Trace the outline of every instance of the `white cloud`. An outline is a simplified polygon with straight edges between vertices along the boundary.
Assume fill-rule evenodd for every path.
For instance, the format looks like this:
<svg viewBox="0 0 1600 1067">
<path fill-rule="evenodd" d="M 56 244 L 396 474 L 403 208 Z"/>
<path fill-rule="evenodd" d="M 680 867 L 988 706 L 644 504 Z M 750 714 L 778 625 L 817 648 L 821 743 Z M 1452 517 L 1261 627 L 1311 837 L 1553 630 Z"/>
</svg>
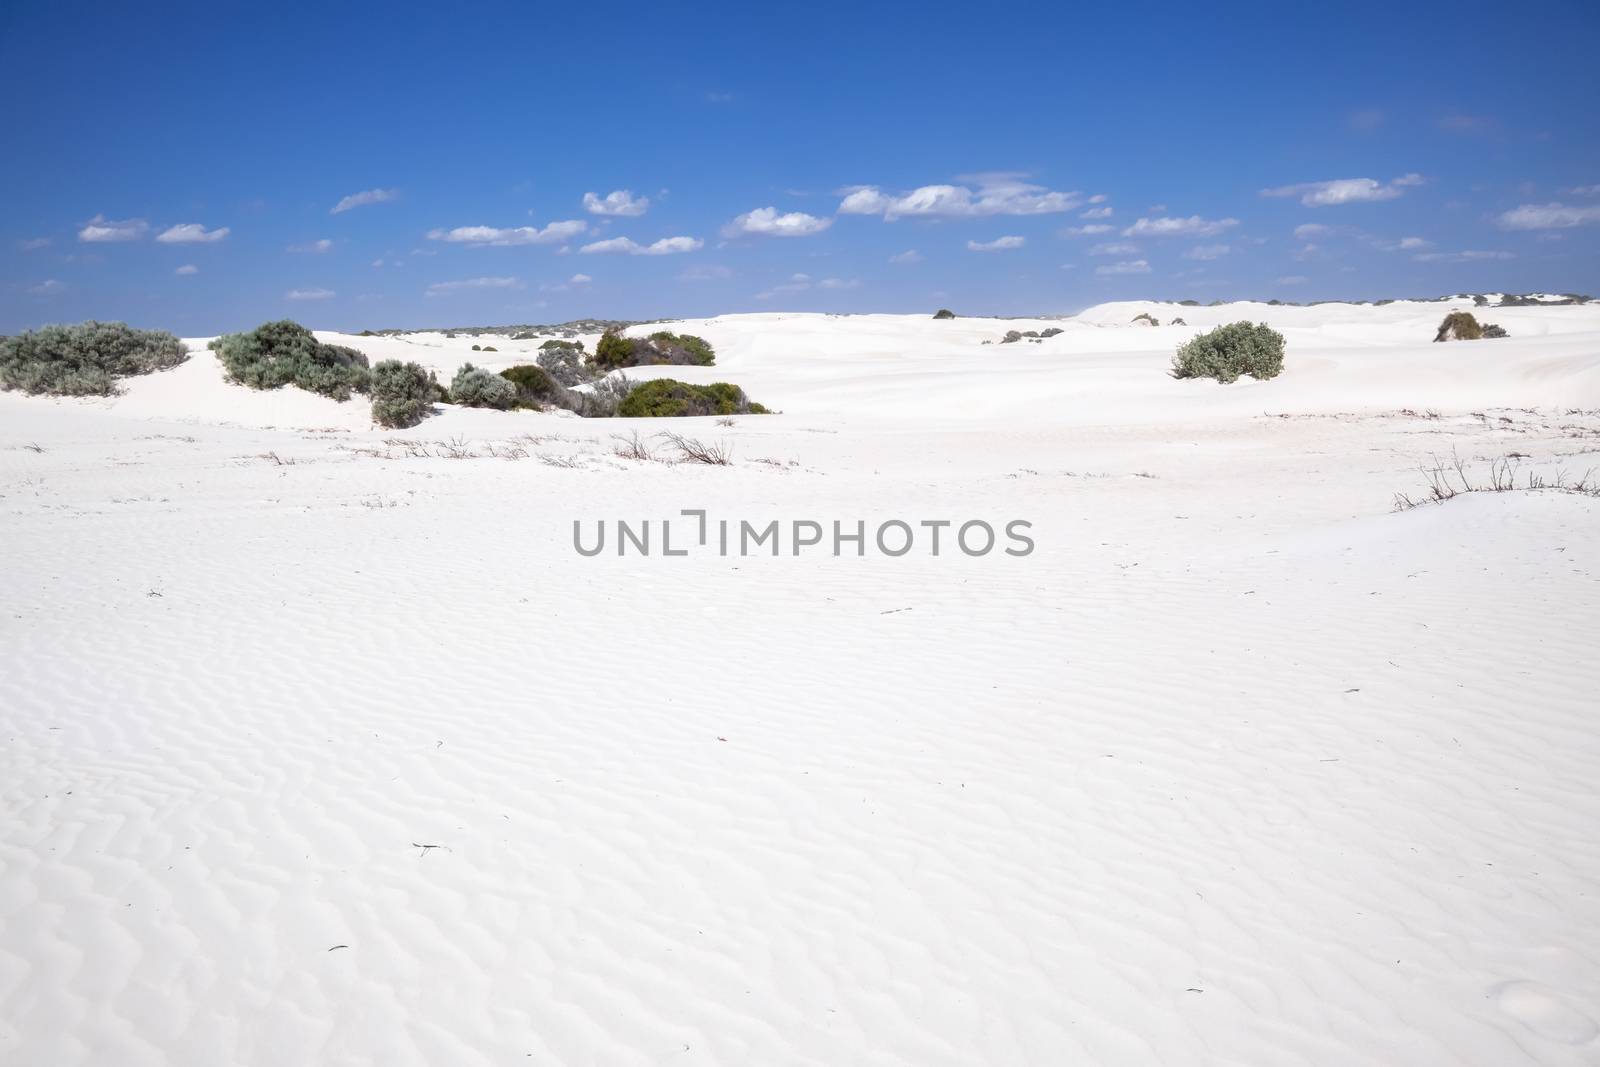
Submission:
<svg viewBox="0 0 1600 1067">
<path fill-rule="evenodd" d="M 336 295 L 334 291 L 324 288 L 299 288 L 288 291 L 285 295 L 285 299 L 298 301 L 317 300 L 323 300 L 331 298 Z"/>
<path fill-rule="evenodd" d="M 149 225 L 145 219 L 110 220 L 98 214 L 78 231 L 78 240 L 85 242 L 115 242 L 139 240 L 149 232 Z"/>
<path fill-rule="evenodd" d="M 889 258 L 888 262 L 892 264 L 907 265 L 919 263 L 923 261 L 923 256 L 915 250 L 911 249 L 894 255 Z"/>
<path fill-rule="evenodd" d="M 969 240 L 966 246 L 970 251 L 981 252 L 988 252 L 1012 250 L 1023 247 L 1026 242 L 1023 236 L 1008 235 L 986 242 L 980 242 L 973 240 Z"/>
<path fill-rule="evenodd" d="M 1104 194 L 1096 194 L 1089 197 L 1086 202 L 1091 205 L 1104 203 L 1109 198 Z"/>
<path fill-rule="evenodd" d="M 1239 224 L 1238 220 L 1233 218 L 1210 220 L 1197 216 L 1184 217 L 1140 218 L 1131 226 L 1122 231 L 1124 236 L 1138 236 L 1155 237 L 1178 236 L 1203 237 L 1216 235 Z"/>
<path fill-rule="evenodd" d="M 201 223 L 176 224 L 157 235 L 156 240 L 162 243 L 186 244 L 191 243 L 212 243 L 224 239 L 232 231 L 227 226 L 208 231 Z"/>
<path fill-rule="evenodd" d="M 368 190 L 345 196 L 330 210 L 330 214 L 338 214 L 362 206 L 392 201 L 398 197 L 398 189 L 379 189 Z"/>
<path fill-rule="evenodd" d="M 432 230 L 427 233 L 427 239 L 478 246 L 506 246 L 539 245 L 559 243 L 586 231 L 589 225 L 582 220 L 552 221 L 543 228 L 528 226 L 509 228 L 499 228 L 484 226 L 470 226 Z"/>
<path fill-rule="evenodd" d="M 938 184 L 922 186 L 902 195 L 886 194 L 877 186 L 859 186 L 846 189 L 838 210 L 838 214 L 881 215 L 888 221 L 904 217 L 979 217 L 1001 215 L 1032 215 L 1065 212 L 1081 206 L 1085 202 L 1080 193 L 1055 191 L 1023 181 L 1019 175 L 1007 173 L 968 176 L 971 185 Z"/>
<path fill-rule="evenodd" d="M 1315 223 L 1298 225 L 1293 232 L 1295 238 L 1304 241 L 1333 234 L 1333 227 Z"/>
<path fill-rule="evenodd" d="M 1138 245 L 1128 242 L 1104 242 L 1093 245 L 1088 251 L 1089 255 L 1129 255 L 1138 253 L 1140 249 Z"/>
<path fill-rule="evenodd" d="M 190 276 L 198 273 L 198 267 L 192 264 L 185 264 L 175 269 L 175 274 L 181 276 Z"/>
<path fill-rule="evenodd" d="M 1403 237 L 1398 244 L 1398 249 L 1409 251 L 1424 249 L 1432 246 L 1432 242 L 1419 237 Z"/>
<path fill-rule="evenodd" d="M 1594 185 L 1574 187 L 1567 191 L 1572 195 L 1583 196 L 1600 196 L 1600 183 Z"/>
<path fill-rule="evenodd" d="M 593 215 L 606 216 L 637 217 L 645 214 L 650 204 L 650 199 L 644 196 L 636 197 L 628 190 L 614 190 L 602 198 L 593 192 L 585 192 L 582 205 Z"/>
<path fill-rule="evenodd" d="M 1301 285 L 1310 281 L 1306 276 L 1292 275 L 1276 278 L 1274 283 L 1278 285 L 1289 286 Z"/>
<path fill-rule="evenodd" d="M 334 246 L 334 242 L 330 239 L 319 239 L 308 243 L 288 246 L 287 251 L 298 253 L 324 253 L 330 251 Z"/>
<path fill-rule="evenodd" d="M 27 293 L 36 296 L 50 296 L 57 295 L 67 287 L 61 281 L 54 279 L 49 279 L 26 288 Z"/>
<path fill-rule="evenodd" d="M 649 245 L 641 245 L 627 237 L 620 237 L 594 242 L 583 246 L 578 250 L 583 254 L 595 254 L 616 253 L 652 256 L 687 253 L 699 250 L 704 242 L 698 238 L 680 236 L 660 239 Z"/>
<path fill-rule="evenodd" d="M 1114 213 L 1113 208 L 1106 206 L 1089 209 L 1081 213 L 1079 217 L 1083 219 L 1103 219 L 1111 217 Z"/>
<path fill-rule="evenodd" d="M 1194 246 L 1188 252 L 1184 253 L 1184 257 L 1192 260 L 1205 261 L 1213 261 L 1221 258 L 1230 252 L 1230 246 L 1225 244 Z"/>
<path fill-rule="evenodd" d="M 17 242 L 17 247 L 23 251 L 32 251 L 47 247 L 52 243 L 51 237 L 38 237 L 40 238 L 26 239 Z"/>
<path fill-rule="evenodd" d="M 424 295 L 431 297 L 467 290 L 488 289 L 514 289 L 521 288 L 521 283 L 514 277 L 480 277 L 468 279 L 429 284 Z"/>
<path fill-rule="evenodd" d="M 1499 216 L 1499 225 L 1504 228 L 1517 230 L 1562 229 L 1600 222 L 1600 206 L 1579 207 L 1554 202 L 1541 205 L 1522 205 Z"/>
<path fill-rule="evenodd" d="M 570 278 L 568 284 L 571 285 L 585 285 L 592 282 L 593 278 L 587 274 L 577 273 Z"/>
<path fill-rule="evenodd" d="M 1384 184 L 1369 178 L 1356 178 L 1300 183 L 1260 190 L 1260 195 L 1267 197 L 1298 197 L 1303 205 L 1312 207 L 1331 206 L 1350 203 L 1389 200 L 1403 195 L 1404 188 L 1421 184 L 1424 180 L 1422 175 L 1411 173 Z"/>
<path fill-rule="evenodd" d="M 1467 250 L 1458 252 L 1421 253 L 1412 257 L 1413 261 L 1427 263 L 1459 263 L 1515 259 L 1514 253 L 1503 251 L 1489 251 Z"/>
<path fill-rule="evenodd" d="M 1144 274 L 1150 273 L 1151 269 L 1147 261 L 1141 259 L 1132 261 L 1123 261 L 1096 267 L 1095 274 L 1103 276 L 1110 276 Z"/>
<path fill-rule="evenodd" d="M 1110 233 L 1115 230 L 1115 226 L 1108 224 L 1090 224 L 1082 226 L 1065 228 L 1061 231 L 1062 235 L 1069 237 L 1092 236 Z"/>
<path fill-rule="evenodd" d="M 814 235 L 827 229 L 832 223 L 832 218 L 820 218 L 801 212 L 780 214 L 776 208 L 770 206 L 748 212 L 737 217 L 723 229 L 724 236 L 758 235 L 784 237 L 797 237 Z"/>
</svg>

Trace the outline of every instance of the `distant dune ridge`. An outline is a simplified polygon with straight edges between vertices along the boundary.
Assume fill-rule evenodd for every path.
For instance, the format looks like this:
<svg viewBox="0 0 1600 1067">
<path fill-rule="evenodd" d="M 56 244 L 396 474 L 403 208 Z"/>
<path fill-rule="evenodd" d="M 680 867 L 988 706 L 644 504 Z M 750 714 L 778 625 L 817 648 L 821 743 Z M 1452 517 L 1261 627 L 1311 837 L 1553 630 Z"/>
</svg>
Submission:
<svg viewBox="0 0 1600 1067">
<path fill-rule="evenodd" d="M 368 401 L 230 384 L 203 337 L 178 366 L 118 379 L 119 396 L 68 399 L 0 393 L 0 1063 L 58 1067 L 265 1064 L 1166 1064 L 1593 1064 L 1600 1046 L 1600 814 L 1596 584 L 1600 576 L 1600 498 L 1571 490 L 1600 460 L 1600 304 L 1520 298 L 1491 305 L 1507 337 L 1433 343 L 1445 315 L 1485 309 L 1469 295 L 1373 305 L 1117 302 L 1041 319 L 768 313 L 626 327 L 705 338 L 716 364 L 627 368 L 630 378 L 736 383 L 778 414 L 622 419 L 436 404 L 411 428 L 374 428 Z M 595 343 L 611 321 L 488 329 L 315 335 L 364 356 L 408 403 L 476 367 L 527 367 L 551 337 Z M 1198 333 L 1243 320 L 1283 336 L 1283 373 L 1266 381 L 1175 380 L 1173 353 Z M 912 529 L 918 551 L 717 553 L 719 522 Z M 651 553 L 575 552 L 573 530 L 621 520 L 656 531 Z M 1029 554 L 960 552 L 949 530 L 1026 520 Z M 685 555 L 661 554 L 662 520 Z"/>
</svg>

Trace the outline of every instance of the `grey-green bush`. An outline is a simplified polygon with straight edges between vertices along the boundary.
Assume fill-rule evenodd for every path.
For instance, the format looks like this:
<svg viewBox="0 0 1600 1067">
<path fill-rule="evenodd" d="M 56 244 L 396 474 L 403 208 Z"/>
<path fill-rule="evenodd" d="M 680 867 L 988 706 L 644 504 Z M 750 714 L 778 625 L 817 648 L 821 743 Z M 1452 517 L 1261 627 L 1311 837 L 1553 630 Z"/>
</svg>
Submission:
<svg viewBox="0 0 1600 1067">
<path fill-rule="evenodd" d="M 353 348 L 318 342 L 309 330 L 289 319 L 264 324 L 252 331 L 218 337 L 209 344 L 232 381 L 257 389 L 273 389 L 291 385 L 341 401 L 350 399 L 352 392 L 367 392 L 370 376 L 367 357 Z"/>
<path fill-rule="evenodd" d="M 436 385 L 427 371 L 414 362 L 403 363 L 397 360 L 386 360 L 378 363 L 371 370 L 372 417 L 381 427 L 404 428 L 416 425 L 425 415 L 434 396 Z"/>
<path fill-rule="evenodd" d="M 593 376 L 586 366 L 581 346 L 547 343 L 536 354 L 536 365 L 562 386 L 571 387 L 581 384 Z"/>
<path fill-rule="evenodd" d="M 169 332 L 134 329 L 120 322 L 89 321 L 73 325 L 50 325 L 15 336 L 0 338 L 0 389 L 64 396 L 111 395 L 117 392 L 116 379 L 151 373 L 182 364 L 189 356 L 183 344 Z"/>
<path fill-rule="evenodd" d="M 449 391 L 452 402 L 461 406 L 490 408 L 505 410 L 514 406 L 517 401 L 517 389 L 509 380 L 494 372 L 464 362 L 453 379 Z"/>
<path fill-rule="evenodd" d="M 1282 372 L 1285 342 L 1283 336 L 1264 323 L 1257 324 L 1241 321 L 1217 327 L 1208 333 L 1198 335 L 1179 347 L 1173 361 L 1172 376 L 1179 379 L 1209 377 L 1223 383 L 1232 383 L 1245 374 L 1262 381 L 1275 377 Z"/>
<path fill-rule="evenodd" d="M 573 392 L 574 397 L 579 399 L 579 405 L 573 409 L 584 417 L 604 418 L 615 417 L 621 404 L 638 384 L 620 372 L 597 380 L 588 392 Z"/>
</svg>

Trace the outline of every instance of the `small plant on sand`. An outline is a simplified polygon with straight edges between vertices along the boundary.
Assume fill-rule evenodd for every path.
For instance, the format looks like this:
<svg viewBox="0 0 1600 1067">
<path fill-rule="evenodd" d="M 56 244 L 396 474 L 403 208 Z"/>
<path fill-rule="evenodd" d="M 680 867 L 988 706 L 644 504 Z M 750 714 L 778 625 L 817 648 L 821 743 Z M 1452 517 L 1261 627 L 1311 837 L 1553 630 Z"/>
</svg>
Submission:
<svg viewBox="0 0 1600 1067">
<path fill-rule="evenodd" d="M 941 308 L 932 316 L 936 320 L 944 320 L 953 319 L 957 317 L 955 313 L 949 309 Z"/>
<path fill-rule="evenodd" d="M 561 341 L 550 341 L 542 345 L 536 357 L 537 366 L 544 371 L 557 383 L 570 388 L 588 380 L 591 375 L 584 361 L 584 354 L 581 344 Z"/>
<path fill-rule="evenodd" d="M 1435 343 L 1451 340 L 1469 340 L 1480 339 L 1483 335 L 1483 330 L 1474 315 L 1469 312 L 1452 312 L 1443 319 L 1434 339 Z"/>
<path fill-rule="evenodd" d="M 499 373 L 515 387 L 517 406 L 539 409 L 551 404 L 566 407 L 571 407 L 566 390 L 554 380 L 545 370 L 533 365 L 517 365 Z"/>
<path fill-rule="evenodd" d="M 715 361 L 715 351 L 711 344 L 698 335 L 676 334 L 667 331 L 659 331 L 649 335 L 648 339 L 659 353 L 668 353 L 672 349 L 679 349 L 688 354 L 690 365 L 705 366 L 713 365 Z M 674 358 L 666 362 L 678 363 L 678 359 Z"/>
<path fill-rule="evenodd" d="M 626 338 L 618 331 L 612 330 L 603 334 L 597 343 L 592 361 L 594 365 L 602 370 L 607 370 L 634 365 L 633 354 L 634 349 L 632 341 Z"/>
<path fill-rule="evenodd" d="M 622 417 L 676 417 L 767 413 L 761 405 L 751 403 L 740 388 L 727 382 L 701 386 L 663 378 L 642 383 L 633 389 L 618 407 L 617 414 Z"/>
<path fill-rule="evenodd" d="M 1504 338 L 1508 336 L 1507 331 L 1502 327 L 1496 324 L 1488 323 L 1482 325 L 1482 339 Z"/>
<path fill-rule="evenodd" d="M 397 360 L 384 360 L 375 365 L 371 371 L 372 417 L 381 427 L 404 428 L 413 426 L 422 420 L 434 398 L 436 384 L 428 372 L 414 362 L 403 363 Z"/>
<path fill-rule="evenodd" d="M 1256 324 L 1242 321 L 1220 326 L 1179 346 L 1171 370 L 1172 377 L 1181 379 L 1207 377 L 1226 384 L 1246 374 L 1261 382 L 1276 377 L 1283 369 L 1285 342 L 1283 336 L 1264 323 Z"/>
<path fill-rule="evenodd" d="M 62 396 L 111 395 L 117 392 L 116 380 L 178 366 L 189 357 L 184 345 L 174 336 L 162 331 L 137 330 L 122 323 L 90 321 L 74 325 L 51 325 L 0 339 L 0 389 Z"/>
<path fill-rule="evenodd" d="M 489 408 L 504 410 L 513 407 L 517 400 L 517 390 L 515 385 L 500 375 L 465 362 L 452 380 L 449 391 L 452 402 L 460 406 Z"/>
<path fill-rule="evenodd" d="M 1522 456 L 1514 454 L 1489 462 L 1486 481 L 1474 480 L 1468 471 L 1466 461 L 1454 453 L 1448 463 L 1436 456 L 1420 470 L 1425 479 L 1426 494 L 1417 499 L 1401 492 L 1394 495 L 1394 511 L 1406 511 L 1431 503 L 1443 503 L 1465 493 L 1494 493 L 1524 491 L 1549 491 L 1600 498 L 1600 486 L 1592 469 L 1576 479 L 1561 470 L 1551 476 L 1535 471 L 1522 472 L 1518 461 Z"/>
<path fill-rule="evenodd" d="M 1151 326 L 1160 326 L 1160 321 L 1149 313 L 1140 313 L 1130 321 L 1135 324 L 1142 322 Z"/>
<path fill-rule="evenodd" d="M 249 332 L 221 336 L 211 342 L 210 347 L 216 354 L 230 380 L 257 389 L 273 389 L 291 385 L 341 401 L 348 400 L 353 392 L 367 392 L 370 376 L 367 357 L 355 349 L 318 342 L 308 329 L 292 321 L 282 320 L 265 324 Z"/>
<path fill-rule="evenodd" d="M 615 417 L 621 404 L 638 384 L 620 372 L 598 380 L 588 391 L 574 394 L 580 400 L 574 410 L 583 417 L 600 418 Z"/>
</svg>

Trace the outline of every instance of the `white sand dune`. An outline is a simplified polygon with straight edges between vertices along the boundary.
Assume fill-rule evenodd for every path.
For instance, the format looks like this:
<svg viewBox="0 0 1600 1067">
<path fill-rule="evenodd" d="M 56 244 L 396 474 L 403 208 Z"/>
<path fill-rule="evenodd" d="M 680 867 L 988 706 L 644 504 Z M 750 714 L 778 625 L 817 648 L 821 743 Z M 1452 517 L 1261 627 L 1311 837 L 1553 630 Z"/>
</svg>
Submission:
<svg viewBox="0 0 1600 1067">
<path fill-rule="evenodd" d="M 12 1064 L 1358 1064 L 1591 1065 L 1600 1062 L 1600 740 L 1593 711 L 1600 688 L 1600 499 L 1549 492 L 1477 494 L 1396 514 L 1392 494 L 1422 490 L 1418 465 L 1455 453 L 1474 470 L 1514 452 L 1524 472 L 1600 470 L 1600 306 L 1493 309 L 1506 340 L 1431 344 L 1444 303 L 1372 307 L 1104 305 L 1064 321 L 754 314 L 684 323 L 717 344 L 717 367 L 641 372 L 739 384 L 783 415 L 628 423 L 448 408 L 409 432 L 373 430 L 363 404 L 229 387 L 208 353 L 94 403 L 0 396 L 0 1063 Z M 671 518 L 687 507 L 735 520 L 1029 519 L 1033 555 L 578 557 L 572 520 Z M 1240 317 L 1272 322 L 1290 338 L 1287 371 L 1271 383 L 1177 382 L 1163 373 L 1186 328 L 1126 326 L 1139 310 L 1201 328 Z M 333 340 L 438 369 L 525 362 L 536 343 L 424 335 Z M 611 433 L 669 428 L 730 445 L 730 468 L 633 462 L 612 455 Z M 408 455 L 398 441 L 451 441 L 471 459 Z M 1041 344 L 986 345 L 1008 329 L 1063 328 Z"/>
</svg>

